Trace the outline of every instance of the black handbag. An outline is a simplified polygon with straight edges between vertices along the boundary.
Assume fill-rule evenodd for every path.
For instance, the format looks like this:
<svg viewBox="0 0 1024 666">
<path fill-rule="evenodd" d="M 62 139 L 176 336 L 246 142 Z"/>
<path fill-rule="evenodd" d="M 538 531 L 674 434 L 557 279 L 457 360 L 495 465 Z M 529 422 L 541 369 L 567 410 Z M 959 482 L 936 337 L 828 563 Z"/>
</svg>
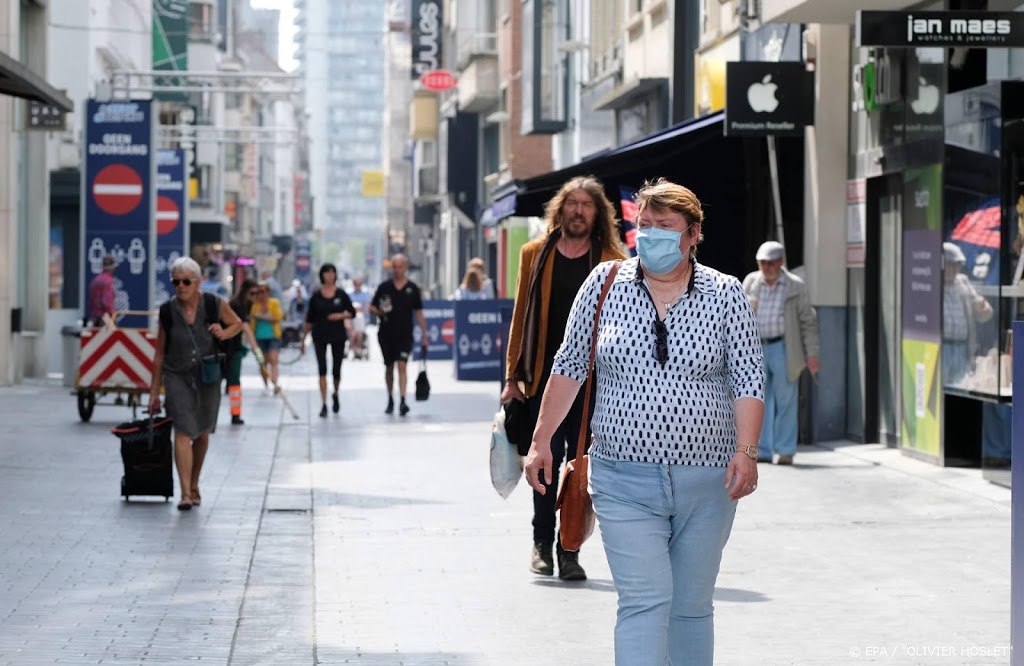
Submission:
<svg viewBox="0 0 1024 666">
<path fill-rule="evenodd" d="M 415 399 L 418 401 L 425 401 L 429 399 L 430 391 L 430 384 L 427 376 L 426 367 L 426 358 L 423 357 L 420 371 L 417 377 L 415 385 Z"/>
</svg>

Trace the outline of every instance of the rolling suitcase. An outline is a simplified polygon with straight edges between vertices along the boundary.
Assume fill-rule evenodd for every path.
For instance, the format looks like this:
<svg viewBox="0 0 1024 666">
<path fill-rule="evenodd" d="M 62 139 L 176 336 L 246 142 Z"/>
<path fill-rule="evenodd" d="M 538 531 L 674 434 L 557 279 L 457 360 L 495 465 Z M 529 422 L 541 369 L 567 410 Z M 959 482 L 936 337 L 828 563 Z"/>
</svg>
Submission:
<svg viewBox="0 0 1024 666">
<path fill-rule="evenodd" d="M 121 441 L 121 455 L 124 467 L 124 475 L 121 480 L 121 495 L 127 500 L 132 496 L 144 495 L 163 496 L 166 501 L 173 496 L 172 453 L 172 420 L 168 417 L 154 417 L 123 423 L 111 430 Z"/>
</svg>

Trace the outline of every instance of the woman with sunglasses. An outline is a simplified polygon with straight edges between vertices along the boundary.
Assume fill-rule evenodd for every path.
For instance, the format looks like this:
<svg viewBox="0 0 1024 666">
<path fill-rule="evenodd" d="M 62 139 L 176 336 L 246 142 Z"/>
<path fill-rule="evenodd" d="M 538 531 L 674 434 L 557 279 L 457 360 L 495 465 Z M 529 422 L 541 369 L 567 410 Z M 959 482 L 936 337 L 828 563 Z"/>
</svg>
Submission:
<svg viewBox="0 0 1024 666">
<path fill-rule="evenodd" d="M 346 323 L 356 315 L 352 301 L 346 292 L 336 284 L 337 278 L 337 269 L 333 264 L 325 263 L 319 271 L 321 286 L 309 299 L 302 339 L 302 352 L 304 353 L 306 335 L 311 331 L 318 365 L 320 393 L 322 400 L 321 418 L 327 418 L 327 349 L 331 348 L 333 382 L 332 411 L 337 414 L 340 410 L 339 390 L 340 386 L 342 361 L 344 359 L 347 334 Z"/>
<path fill-rule="evenodd" d="M 227 302 L 214 295 L 204 294 L 200 292 L 201 269 L 192 258 L 182 257 L 172 262 L 171 271 L 174 297 L 161 308 L 160 326 L 154 356 L 149 410 L 153 415 L 161 410 L 160 386 L 165 388 L 167 412 L 175 426 L 174 454 L 181 490 L 181 499 L 177 509 L 184 511 L 200 505 L 199 478 L 209 443 L 209 435 L 215 431 L 221 396 L 221 383 L 219 371 L 219 344 L 238 335 L 243 325 Z M 217 365 L 216 378 L 204 374 L 203 363 Z M 218 320 L 211 320 L 207 299 L 214 299 Z"/>
<path fill-rule="evenodd" d="M 258 349 L 258 344 L 248 324 L 252 305 L 258 294 L 258 283 L 252 279 L 244 279 L 229 304 L 231 308 L 243 323 L 242 334 L 231 339 L 225 346 L 225 352 L 228 356 L 226 366 L 226 375 L 230 407 L 232 417 L 231 421 L 232 425 L 245 425 L 242 416 L 242 394 L 240 382 L 242 361 L 247 352 L 242 343 L 242 337 L 249 345 L 250 349 L 254 350 Z"/>
<path fill-rule="evenodd" d="M 266 282 L 262 281 L 258 283 L 256 299 L 250 310 L 250 319 L 249 323 L 257 343 L 264 356 L 266 364 L 269 368 L 269 378 L 274 387 L 275 394 L 279 391 L 278 383 L 279 375 L 279 351 L 282 345 L 282 336 L 280 324 L 284 319 L 280 301 L 270 296 L 270 285 Z"/>
<path fill-rule="evenodd" d="M 739 499 L 752 494 L 757 486 L 757 444 L 762 423 L 764 374 L 760 340 L 754 315 L 739 281 L 696 262 L 696 247 L 702 240 L 703 211 L 699 199 L 686 188 L 663 179 L 645 185 L 637 195 L 637 257 L 622 262 L 599 312 L 596 305 L 613 263 L 597 265 L 575 297 L 563 343 L 557 353 L 525 466 L 528 481 L 540 494 L 546 491 L 540 475 L 550 483 L 552 472 L 551 437 L 569 410 L 588 374 L 595 320 L 598 330 L 595 354 L 596 383 L 589 465 L 589 487 L 610 568 L 619 597 L 615 639 L 615 666 L 662 666 L 666 663 L 713 664 L 713 590 Z"/>
</svg>

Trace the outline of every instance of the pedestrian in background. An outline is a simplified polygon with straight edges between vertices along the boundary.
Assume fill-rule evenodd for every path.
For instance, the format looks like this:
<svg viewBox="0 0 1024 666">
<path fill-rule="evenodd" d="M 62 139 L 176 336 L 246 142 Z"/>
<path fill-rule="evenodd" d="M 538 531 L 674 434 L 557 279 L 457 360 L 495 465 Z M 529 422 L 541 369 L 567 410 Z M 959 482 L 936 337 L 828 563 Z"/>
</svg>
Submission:
<svg viewBox="0 0 1024 666">
<path fill-rule="evenodd" d="M 484 300 L 494 298 L 486 292 L 483 287 L 484 281 L 480 273 L 476 270 L 471 268 L 466 271 L 462 282 L 453 295 L 453 300 Z"/>
<path fill-rule="evenodd" d="M 689 189 L 662 179 L 641 189 L 637 195 L 637 257 L 622 262 L 599 313 L 597 299 L 614 264 L 604 263 L 591 273 L 574 300 L 564 340 L 554 360 L 525 469 L 529 484 L 544 497 L 554 493 L 550 484 L 558 467 L 549 443 L 573 405 L 587 376 L 594 328 L 598 326 L 595 366 L 597 374 L 589 468 L 591 495 L 618 598 L 615 644 L 615 666 L 712 665 L 714 652 L 713 595 L 723 550 L 731 531 L 738 500 L 754 492 L 757 483 L 756 444 L 763 412 L 763 375 L 761 351 L 755 319 L 738 280 L 695 262 L 696 247 L 702 240 L 702 204 Z"/>
<path fill-rule="evenodd" d="M 507 380 L 501 398 L 504 403 L 512 400 L 525 401 L 531 425 L 535 423 L 541 408 L 541 398 L 552 370 L 555 353 L 562 341 L 573 300 L 592 269 L 600 262 L 625 258 L 625 251 L 619 240 L 614 208 L 605 195 L 602 183 L 590 176 L 574 178 L 564 184 L 546 206 L 547 231 L 544 237 L 525 244 L 520 251 L 519 270 L 507 352 Z M 541 575 L 553 575 L 556 519 L 554 505 L 560 467 L 563 459 L 574 459 L 580 430 L 589 426 L 582 422 L 583 397 L 580 391 L 562 417 L 544 436 L 553 456 L 552 475 L 543 492 L 536 490 L 533 495 L 533 543 L 529 570 Z M 578 552 L 563 551 L 560 542 L 557 546 L 559 577 L 565 580 L 584 580 L 586 574 L 578 559 Z"/>
<path fill-rule="evenodd" d="M 332 263 L 324 263 L 319 272 L 321 286 L 309 300 L 302 337 L 301 348 L 304 354 L 306 337 L 311 331 L 317 362 L 322 409 L 319 414 L 321 418 L 327 418 L 327 352 L 330 347 L 332 363 L 333 390 L 332 399 L 332 411 L 337 414 L 340 410 L 339 390 L 341 379 L 342 362 L 344 358 L 347 335 L 346 322 L 355 316 L 355 309 L 347 293 L 337 285 L 337 269 Z"/>
<path fill-rule="evenodd" d="M 274 387 L 275 395 L 279 390 L 278 384 L 279 374 L 279 351 L 282 345 L 282 336 L 280 324 L 283 320 L 283 314 L 279 300 L 270 296 L 271 291 L 269 285 L 262 281 L 258 284 L 257 299 L 251 306 L 249 323 L 252 328 L 255 339 L 264 356 L 269 372 L 269 378 Z"/>
<path fill-rule="evenodd" d="M 248 324 L 252 305 L 259 293 L 257 281 L 251 279 L 244 279 L 229 304 L 243 325 L 241 334 L 232 338 L 222 345 L 223 351 L 227 356 L 226 363 L 226 376 L 230 407 L 232 425 L 243 425 L 242 412 L 241 366 L 247 351 L 243 343 L 243 337 L 253 351 L 258 348 L 258 344 Z"/>
<path fill-rule="evenodd" d="M 202 273 L 198 264 L 190 258 L 183 257 L 173 261 L 170 272 L 176 296 L 160 307 L 160 325 L 154 355 L 149 409 L 151 414 L 159 413 L 161 408 L 160 387 L 164 387 L 166 395 L 166 410 L 173 422 L 175 431 L 174 454 L 181 490 L 178 510 L 186 511 L 201 504 L 199 480 L 211 433 L 215 431 L 221 396 L 221 379 L 218 373 L 215 381 L 204 381 L 201 366 L 203 359 L 218 354 L 218 341 L 224 342 L 238 335 L 243 325 L 227 302 L 214 295 L 202 293 L 199 288 Z"/>
<path fill-rule="evenodd" d="M 967 259 L 960 247 L 951 242 L 943 242 L 943 288 L 942 367 L 943 383 L 947 385 L 959 385 L 975 368 L 975 360 L 979 352 L 978 323 L 991 320 L 994 310 L 987 300 L 979 295 L 967 275 L 962 272 Z"/>
<path fill-rule="evenodd" d="M 467 265 L 467 270 L 473 270 L 479 273 L 482 279 L 482 283 L 481 290 L 487 295 L 483 297 L 492 299 L 496 297 L 496 292 L 494 284 L 490 277 L 487 275 L 485 263 L 483 259 L 479 257 L 475 257 L 470 259 Z"/>
<path fill-rule="evenodd" d="M 114 285 L 114 273 L 116 269 L 116 262 L 113 256 L 106 255 L 102 257 L 101 270 L 90 282 L 88 291 L 89 295 L 89 323 L 97 327 L 105 325 L 104 314 L 113 317 L 116 310 L 116 291 Z"/>
<path fill-rule="evenodd" d="M 394 410 L 393 388 L 395 366 L 398 371 L 398 387 L 400 400 L 399 413 L 403 417 L 410 411 L 405 398 L 407 385 L 407 363 L 410 358 L 414 341 L 413 336 L 414 317 L 420 326 L 424 358 L 427 353 L 429 341 L 420 288 L 407 278 L 408 260 L 403 254 L 396 254 L 391 259 L 392 277 L 379 285 L 369 305 L 370 312 L 379 318 L 378 339 L 386 367 L 385 378 L 388 400 L 385 414 L 392 414 Z"/>
<path fill-rule="evenodd" d="M 777 241 L 767 241 L 760 246 L 755 256 L 760 269 L 747 275 L 743 282 L 743 288 L 756 315 L 764 358 L 766 376 L 764 421 L 759 444 L 760 462 L 771 462 L 775 454 L 779 465 L 792 465 L 797 448 L 798 424 L 798 389 L 800 375 L 805 367 L 815 376 L 820 369 L 819 344 L 816 315 L 803 280 L 785 268 L 785 247 Z"/>
<path fill-rule="evenodd" d="M 260 283 L 268 285 L 270 298 L 276 299 L 280 301 L 283 295 L 281 285 L 270 270 L 263 270 L 260 274 Z"/>
<path fill-rule="evenodd" d="M 217 266 L 211 264 L 206 271 L 206 277 L 202 282 L 200 286 L 201 292 L 216 295 L 222 298 L 228 298 L 228 291 L 218 276 L 219 270 Z"/>
</svg>

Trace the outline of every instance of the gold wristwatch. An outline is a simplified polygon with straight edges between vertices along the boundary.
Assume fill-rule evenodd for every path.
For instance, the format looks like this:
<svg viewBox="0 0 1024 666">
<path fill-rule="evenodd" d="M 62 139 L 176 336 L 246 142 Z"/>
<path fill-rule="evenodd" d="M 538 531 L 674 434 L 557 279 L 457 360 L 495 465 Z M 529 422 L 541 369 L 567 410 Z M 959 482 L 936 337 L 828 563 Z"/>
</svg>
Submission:
<svg viewBox="0 0 1024 666">
<path fill-rule="evenodd" d="M 751 459 L 756 461 L 758 457 L 758 444 L 749 444 L 742 447 L 738 447 L 739 451 L 744 453 Z"/>
</svg>

